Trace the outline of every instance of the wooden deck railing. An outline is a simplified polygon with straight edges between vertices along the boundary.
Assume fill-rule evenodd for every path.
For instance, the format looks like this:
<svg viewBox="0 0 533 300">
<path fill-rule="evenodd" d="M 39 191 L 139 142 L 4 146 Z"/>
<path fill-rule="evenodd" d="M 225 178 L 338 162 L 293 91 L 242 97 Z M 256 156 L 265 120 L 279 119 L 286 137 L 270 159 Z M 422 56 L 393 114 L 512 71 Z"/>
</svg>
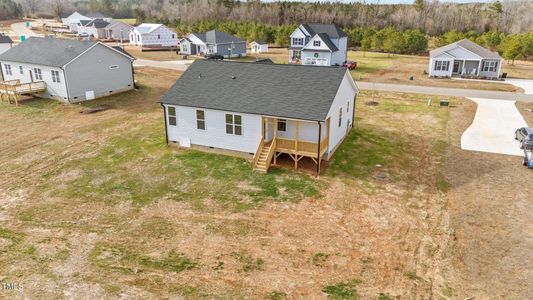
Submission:
<svg viewBox="0 0 533 300">
<path fill-rule="evenodd" d="M 274 137 L 269 148 L 268 154 L 266 162 L 266 170 L 268 170 L 271 164 L 273 156 L 274 155 L 276 151 L 275 151 L 277 143 L 277 139 L 278 138 Z"/>
<path fill-rule="evenodd" d="M 314 154 L 315 157 L 318 150 L 318 143 L 314 142 L 303 141 L 299 141 L 296 144 L 296 140 L 280 138 L 277 138 L 277 145 L 276 150 L 280 152 L 287 152 L 293 154 Z M 321 154 L 327 150 L 329 142 L 329 138 L 324 138 L 321 142 L 320 146 L 320 150 Z"/>
<path fill-rule="evenodd" d="M 261 141 L 257 149 L 253 159 L 252 166 L 255 167 L 256 165 L 263 148 L 264 144 L 264 138 L 262 135 L 261 140 Z"/>
<path fill-rule="evenodd" d="M 44 91 L 46 88 L 46 84 L 44 81 L 40 81 L 27 83 L 21 83 L 17 80 L 13 80 L 0 83 L 0 93 L 10 94 L 13 95 L 18 94 L 16 95 L 29 94 Z"/>
</svg>

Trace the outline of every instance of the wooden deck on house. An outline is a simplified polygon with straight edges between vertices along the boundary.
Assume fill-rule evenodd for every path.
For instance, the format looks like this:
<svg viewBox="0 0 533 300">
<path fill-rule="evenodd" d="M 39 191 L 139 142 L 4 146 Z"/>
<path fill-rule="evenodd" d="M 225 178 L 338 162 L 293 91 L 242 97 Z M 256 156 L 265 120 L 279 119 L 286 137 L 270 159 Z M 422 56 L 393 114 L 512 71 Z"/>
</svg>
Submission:
<svg viewBox="0 0 533 300">
<path fill-rule="evenodd" d="M 307 121 L 302 121 L 296 120 L 296 128 L 295 139 L 282 138 L 277 136 L 277 126 L 278 118 L 271 119 L 274 123 L 274 136 L 271 141 L 265 142 L 265 133 L 263 129 L 261 141 L 258 147 L 252 163 L 256 171 L 267 172 L 272 164 L 276 165 L 276 159 L 282 154 L 287 154 L 294 160 L 294 168 L 298 169 L 298 162 L 304 157 L 309 157 L 317 164 L 317 173 L 320 173 L 320 163 L 324 154 L 327 152 L 329 146 L 330 128 L 330 119 L 328 118 L 324 125 L 327 126 L 327 135 L 323 138 L 318 134 L 319 137 L 316 142 L 303 141 L 299 140 L 299 123 Z M 263 119 L 263 124 L 270 121 Z M 319 132 L 321 132 L 321 125 L 319 125 Z"/>
<path fill-rule="evenodd" d="M 18 107 L 18 103 L 20 96 L 25 95 L 30 95 L 41 92 L 45 91 L 47 87 L 45 81 L 39 81 L 27 83 L 22 83 L 18 80 L 12 80 L 10 81 L 6 81 L 0 82 L 0 98 L 1 102 L 6 101 L 9 103 L 14 102 Z"/>
</svg>

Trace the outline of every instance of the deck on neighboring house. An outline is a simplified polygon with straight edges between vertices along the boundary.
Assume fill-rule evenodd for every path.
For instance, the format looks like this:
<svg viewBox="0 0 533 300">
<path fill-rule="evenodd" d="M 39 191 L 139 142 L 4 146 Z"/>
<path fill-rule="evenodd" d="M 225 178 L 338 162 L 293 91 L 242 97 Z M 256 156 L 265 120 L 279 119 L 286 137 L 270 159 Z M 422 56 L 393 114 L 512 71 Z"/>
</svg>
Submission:
<svg viewBox="0 0 533 300">
<path fill-rule="evenodd" d="M 294 162 L 294 168 L 297 169 L 299 161 L 304 157 L 308 157 L 312 159 L 317 166 L 317 173 L 320 173 L 320 166 L 323 155 L 327 152 L 329 145 L 330 119 L 328 118 L 324 125 L 327 126 L 327 132 L 326 136 L 322 138 L 320 135 L 316 142 L 302 141 L 299 140 L 299 123 L 307 121 L 303 121 L 296 120 L 296 128 L 295 139 L 290 139 L 282 138 L 277 136 L 277 118 L 267 118 L 263 117 L 263 123 L 274 122 L 274 132 L 272 140 L 265 142 L 265 133 L 263 129 L 261 141 L 254 156 L 253 163 L 254 169 L 261 172 L 267 172 L 272 164 L 276 166 L 276 159 L 282 154 L 288 154 Z M 321 129 L 319 126 L 319 132 Z"/>
<path fill-rule="evenodd" d="M 22 83 L 18 80 L 12 80 L 10 81 L 0 81 L 0 99 L 3 103 L 4 100 L 11 104 L 12 100 L 18 107 L 18 102 L 21 96 L 26 95 L 31 95 L 37 93 L 42 92 L 46 90 L 46 83 L 43 81 L 39 81 L 27 83 Z"/>
</svg>

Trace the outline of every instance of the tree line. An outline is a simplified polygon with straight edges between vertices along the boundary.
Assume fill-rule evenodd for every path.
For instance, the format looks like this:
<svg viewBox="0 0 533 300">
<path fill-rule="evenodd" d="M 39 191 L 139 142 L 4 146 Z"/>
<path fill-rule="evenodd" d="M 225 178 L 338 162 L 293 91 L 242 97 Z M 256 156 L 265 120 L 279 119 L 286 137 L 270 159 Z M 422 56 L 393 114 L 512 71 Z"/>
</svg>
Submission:
<svg viewBox="0 0 533 300">
<path fill-rule="evenodd" d="M 23 14 L 23 9 L 21 4 L 16 2 L 13 0 L 0 0 L 0 20 L 5 20 L 17 18 L 21 17 Z"/>
</svg>

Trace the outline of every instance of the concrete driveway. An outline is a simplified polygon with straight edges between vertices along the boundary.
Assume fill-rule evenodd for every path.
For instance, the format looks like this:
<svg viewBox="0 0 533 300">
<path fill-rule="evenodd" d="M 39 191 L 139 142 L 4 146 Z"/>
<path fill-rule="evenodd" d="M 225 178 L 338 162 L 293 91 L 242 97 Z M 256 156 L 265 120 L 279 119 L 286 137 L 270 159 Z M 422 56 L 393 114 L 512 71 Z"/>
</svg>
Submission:
<svg viewBox="0 0 533 300">
<path fill-rule="evenodd" d="M 516 79 L 510 78 L 506 79 L 505 78 L 505 82 L 516 86 L 523 89 L 525 94 L 528 94 L 533 95 L 533 80 L 527 79 Z"/>
<path fill-rule="evenodd" d="M 11 26 L 11 31 L 12 29 L 14 35 L 20 36 L 23 35 L 27 38 L 34 36 L 44 36 L 40 34 L 37 34 L 33 31 L 30 29 L 26 27 L 26 22 L 20 22 L 18 23 L 13 23 Z M 36 22 L 31 22 L 31 24 L 35 23 Z"/>
<path fill-rule="evenodd" d="M 468 98 L 477 103 L 477 111 L 472 124 L 463 134 L 461 138 L 461 149 L 466 150 L 494 153 L 521 156 L 523 155 L 520 145 L 514 138 L 515 129 L 527 126 L 525 121 L 515 105 L 514 101 L 501 100 L 478 98 Z"/>
</svg>

